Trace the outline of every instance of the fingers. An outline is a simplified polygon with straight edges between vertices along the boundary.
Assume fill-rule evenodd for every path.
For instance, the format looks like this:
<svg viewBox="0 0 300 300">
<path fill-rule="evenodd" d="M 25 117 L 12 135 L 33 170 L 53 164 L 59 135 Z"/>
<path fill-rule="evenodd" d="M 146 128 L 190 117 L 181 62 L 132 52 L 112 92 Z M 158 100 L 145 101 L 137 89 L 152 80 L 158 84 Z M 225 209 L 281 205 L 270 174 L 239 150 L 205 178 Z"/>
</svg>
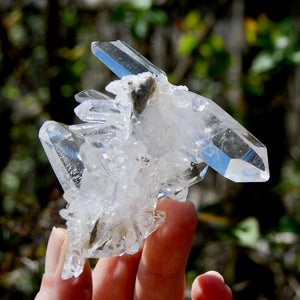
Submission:
<svg viewBox="0 0 300 300">
<path fill-rule="evenodd" d="M 102 299 L 107 299 L 105 300 L 114 299 L 132 299 L 133 292 L 135 281 L 136 274 L 141 254 L 140 252 L 134 255 L 130 255 L 126 254 L 120 257 L 111 257 L 101 258 L 98 262 L 93 272 L 93 300 Z"/>
<path fill-rule="evenodd" d="M 180 203 L 167 198 L 158 205 L 158 209 L 166 211 L 166 219 L 162 227 L 146 239 L 141 260 L 141 251 L 135 255 L 125 255 L 118 257 L 101 258 L 98 262 L 93 272 L 93 300 L 102 299 L 132 299 L 134 287 L 135 287 L 135 298 L 149 298 L 152 293 L 155 299 L 176 299 L 179 291 L 182 296 L 184 294 L 185 280 L 185 267 L 196 226 L 197 219 L 194 207 L 191 203 Z M 159 232 L 160 232 L 156 238 L 152 238 Z M 156 297 L 152 292 L 157 292 Z"/>
<path fill-rule="evenodd" d="M 214 271 L 210 271 L 197 277 L 193 283 L 192 288 L 192 299 L 195 300 L 232 300 L 232 293 L 229 287 L 225 283 L 223 277 L 218 273 Z"/>
<path fill-rule="evenodd" d="M 184 203 L 175 201 L 170 199 L 165 199 L 158 204 L 158 210 L 166 211 L 166 219 L 163 225 L 155 232 L 146 239 L 143 249 L 141 260 L 138 268 L 134 294 L 134 299 L 184 299 L 185 281 L 185 267 L 189 254 L 197 223 L 197 219 L 195 209 L 192 203 L 188 202 Z"/>
<path fill-rule="evenodd" d="M 92 281 L 90 267 L 87 260 L 83 272 L 79 277 L 66 280 L 61 280 L 61 274 L 69 242 L 69 236 L 65 230 L 53 228 L 47 247 L 45 270 L 40 290 L 35 300 L 62 299 L 67 300 L 88 299 L 165 299 L 183 299 L 185 287 L 185 267 L 191 246 L 197 222 L 196 212 L 192 203 L 183 203 L 174 201 L 170 199 L 166 199 L 158 203 L 158 209 L 166 212 L 166 221 L 159 229 L 146 239 L 143 250 L 135 255 L 124 255 L 120 257 L 113 257 L 100 259 L 93 273 L 94 294 L 92 298 Z M 232 294 L 230 288 L 225 284 L 221 275 L 216 272 L 212 271 L 197 277 L 192 286 L 192 300 L 232 300 Z"/>
<path fill-rule="evenodd" d="M 69 234 L 63 229 L 54 227 L 51 233 L 47 247 L 45 267 L 45 273 L 43 277 L 40 290 L 36 297 L 36 300 L 46 300 L 55 299 L 59 300 L 62 299 L 66 300 L 70 299 L 75 300 L 83 299 L 83 300 L 92 298 L 92 286 L 91 271 L 88 262 L 86 262 L 83 272 L 78 278 L 73 278 L 66 280 L 61 279 L 61 275 L 69 243 Z"/>
</svg>

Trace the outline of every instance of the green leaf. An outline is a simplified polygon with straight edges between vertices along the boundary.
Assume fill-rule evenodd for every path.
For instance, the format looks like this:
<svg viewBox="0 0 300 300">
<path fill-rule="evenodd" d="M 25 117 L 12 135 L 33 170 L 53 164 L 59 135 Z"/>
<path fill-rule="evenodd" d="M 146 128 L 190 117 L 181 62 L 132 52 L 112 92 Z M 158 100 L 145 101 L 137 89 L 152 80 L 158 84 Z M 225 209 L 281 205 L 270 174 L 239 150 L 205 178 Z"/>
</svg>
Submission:
<svg viewBox="0 0 300 300">
<path fill-rule="evenodd" d="M 291 42 L 289 37 L 280 35 L 281 36 L 277 36 L 274 40 L 274 45 L 276 49 L 285 49 L 289 46 Z"/>
<path fill-rule="evenodd" d="M 299 63 L 300 65 L 300 51 L 297 51 L 293 53 L 290 55 L 290 60 L 294 63 L 298 65 Z"/>
<path fill-rule="evenodd" d="M 242 246 L 250 248 L 254 248 L 256 247 L 259 236 L 259 224 L 257 219 L 253 217 L 249 217 L 241 221 L 238 225 L 233 231 L 234 236 L 237 238 L 239 244 Z"/>
<path fill-rule="evenodd" d="M 78 60 L 73 63 L 75 64 L 72 64 L 71 69 L 72 72 L 75 77 L 80 77 L 80 76 L 85 69 L 86 67 L 85 61 L 84 63 L 82 60 Z"/>
<path fill-rule="evenodd" d="M 137 20 L 136 23 L 134 23 L 131 29 L 134 37 L 138 38 L 142 38 L 145 37 L 148 31 L 148 25 L 147 20 L 141 18 Z"/>
<path fill-rule="evenodd" d="M 149 23 L 153 25 L 166 25 L 167 21 L 168 21 L 168 17 L 166 13 L 162 10 L 157 9 L 153 9 L 148 12 Z"/>
<path fill-rule="evenodd" d="M 20 95 L 20 91 L 18 87 L 19 86 L 13 85 L 6 85 L 2 88 L 2 92 L 5 97 L 9 99 L 15 99 L 19 97 Z"/>
<path fill-rule="evenodd" d="M 187 56 L 191 55 L 192 51 L 197 47 L 198 40 L 197 39 L 194 35 L 190 34 L 186 34 L 182 36 L 179 41 L 178 46 L 179 53 L 185 56 Z"/>
<path fill-rule="evenodd" d="M 194 69 L 193 70 L 195 75 L 204 77 L 207 76 L 209 69 L 209 64 L 207 60 L 197 60 L 194 65 Z"/>
<path fill-rule="evenodd" d="M 26 32 L 24 27 L 20 24 L 16 23 L 15 25 L 8 30 L 8 35 L 10 39 L 14 45 L 19 45 L 23 40 L 26 36 Z"/>
<path fill-rule="evenodd" d="M 117 21 L 124 21 L 126 18 L 127 12 L 129 8 L 128 5 L 124 5 L 126 4 L 122 5 L 121 5 L 115 9 L 112 13 L 111 18 L 111 20 L 116 22 Z"/>
<path fill-rule="evenodd" d="M 133 0 L 131 1 L 132 7 L 133 7 L 137 9 L 146 10 L 150 9 L 152 5 L 152 0 Z"/>
<path fill-rule="evenodd" d="M 214 51 L 224 51 L 224 43 L 221 37 L 217 36 L 218 35 L 214 35 L 210 37 L 209 41 L 211 46 Z"/>
<path fill-rule="evenodd" d="M 72 27 L 76 27 L 78 23 L 78 19 L 76 11 L 70 9 L 66 9 L 59 12 L 61 22 L 66 26 L 71 28 Z"/>
<path fill-rule="evenodd" d="M 60 90 L 63 96 L 66 98 L 72 97 L 73 93 L 74 95 L 74 90 L 72 86 L 68 84 L 64 84 L 66 85 L 62 85 L 60 88 Z"/>
<path fill-rule="evenodd" d="M 272 55 L 272 54 L 264 52 L 261 52 L 255 57 L 252 63 L 251 70 L 251 72 L 256 74 L 271 71 L 275 66 L 275 61 L 273 56 Z"/>
<path fill-rule="evenodd" d="M 184 19 L 184 23 L 185 27 L 189 30 L 195 30 L 200 29 L 200 28 L 202 25 L 202 21 L 201 14 L 199 10 L 193 10 L 187 14 Z"/>
<path fill-rule="evenodd" d="M 212 55 L 212 49 L 210 44 L 208 43 L 202 43 L 199 48 L 199 53 L 205 58 L 211 57 Z"/>
</svg>

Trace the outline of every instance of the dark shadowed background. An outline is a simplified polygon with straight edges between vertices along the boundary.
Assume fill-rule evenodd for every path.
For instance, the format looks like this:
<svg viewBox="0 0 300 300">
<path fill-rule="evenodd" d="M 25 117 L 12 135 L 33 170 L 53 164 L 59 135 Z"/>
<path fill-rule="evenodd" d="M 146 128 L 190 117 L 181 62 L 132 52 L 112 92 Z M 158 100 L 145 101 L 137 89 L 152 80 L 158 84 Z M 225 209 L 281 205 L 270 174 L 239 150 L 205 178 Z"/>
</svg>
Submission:
<svg viewBox="0 0 300 300">
<path fill-rule="evenodd" d="M 187 299 L 189 299 L 189 286 L 197 274 L 213 269 L 222 273 L 234 292 L 234 299 L 300 299 L 300 125 L 300 0 L 272 1 L 221 0 L 217 1 L 151 0 L 113 1 L 109 0 L 0 0 L 0 116 L 1 134 L 0 185 L 0 299 L 32 299 L 38 289 L 43 270 L 46 245 L 52 226 L 65 226 L 57 212 L 65 205 L 61 189 L 38 140 L 38 130 L 44 121 L 51 119 L 69 124 L 74 123 L 74 94 L 88 87 L 104 91 L 104 86 L 116 77 L 90 53 L 90 43 L 95 40 L 124 40 L 165 71 L 172 83 L 186 85 L 195 92 L 213 99 L 268 147 L 271 177 L 268 183 L 250 184 L 235 184 L 210 171 L 204 181 L 191 189 L 190 196 L 198 209 L 199 225 L 187 267 Z"/>
</svg>

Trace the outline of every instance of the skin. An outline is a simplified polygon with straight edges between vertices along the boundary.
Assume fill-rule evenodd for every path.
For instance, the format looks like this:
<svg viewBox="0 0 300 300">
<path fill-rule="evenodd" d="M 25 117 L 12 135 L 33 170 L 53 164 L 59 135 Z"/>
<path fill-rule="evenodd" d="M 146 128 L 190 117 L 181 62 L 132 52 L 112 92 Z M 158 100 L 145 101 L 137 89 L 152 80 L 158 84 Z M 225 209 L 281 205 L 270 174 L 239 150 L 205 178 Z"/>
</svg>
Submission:
<svg viewBox="0 0 300 300">
<path fill-rule="evenodd" d="M 45 268 L 40 290 L 35 299 L 40 300 L 60 299 L 69 300 L 90 299 L 94 300 L 103 299 L 184 299 L 185 285 L 185 267 L 188 258 L 197 224 L 197 218 L 195 209 L 192 203 L 188 202 L 182 203 L 167 198 L 158 203 L 157 209 L 166 212 L 166 218 L 164 224 L 146 239 L 142 248 L 137 254 L 117 257 L 100 258 L 92 273 L 88 260 L 80 277 L 66 280 L 60 278 L 69 241 L 68 233 L 62 228 L 54 228 L 50 236 L 47 248 Z M 192 286 L 192 300 L 232 300 L 232 294 L 230 288 L 225 284 L 221 275 L 213 270 L 197 277 Z"/>
</svg>

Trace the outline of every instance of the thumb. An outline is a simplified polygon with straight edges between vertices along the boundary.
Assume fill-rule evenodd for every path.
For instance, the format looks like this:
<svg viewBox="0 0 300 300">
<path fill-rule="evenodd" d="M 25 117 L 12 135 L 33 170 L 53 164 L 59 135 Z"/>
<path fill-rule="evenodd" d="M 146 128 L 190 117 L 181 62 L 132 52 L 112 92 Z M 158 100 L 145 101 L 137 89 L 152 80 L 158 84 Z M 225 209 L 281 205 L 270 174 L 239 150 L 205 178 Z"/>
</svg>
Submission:
<svg viewBox="0 0 300 300">
<path fill-rule="evenodd" d="M 220 274 L 215 271 L 210 271 L 201 275 L 196 278 L 192 285 L 192 299 L 195 300 L 232 300 L 232 294 L 231 290 L 225 283 L 223 278 Z"/>
<path fill-rule="evenodd" d="M 46 300 L 55 299 L 59 300 L 62 299 L 66 300 L 70 299 L 74 300 L 79 299 L 92 299 L 92 286 L 91 269 L 87 260 L 83 272 L 77 279 L 73 277 L 67 280 L 62 280 L 61 275 L 64 262 L 68 248 L 70 238 L 66 230 L 54 227 L 50 236 L 47 247 L 45 265 L 45 273 L 42 280 L 40 290 L 35 299 L 36 300 Z"/>
</svg>

